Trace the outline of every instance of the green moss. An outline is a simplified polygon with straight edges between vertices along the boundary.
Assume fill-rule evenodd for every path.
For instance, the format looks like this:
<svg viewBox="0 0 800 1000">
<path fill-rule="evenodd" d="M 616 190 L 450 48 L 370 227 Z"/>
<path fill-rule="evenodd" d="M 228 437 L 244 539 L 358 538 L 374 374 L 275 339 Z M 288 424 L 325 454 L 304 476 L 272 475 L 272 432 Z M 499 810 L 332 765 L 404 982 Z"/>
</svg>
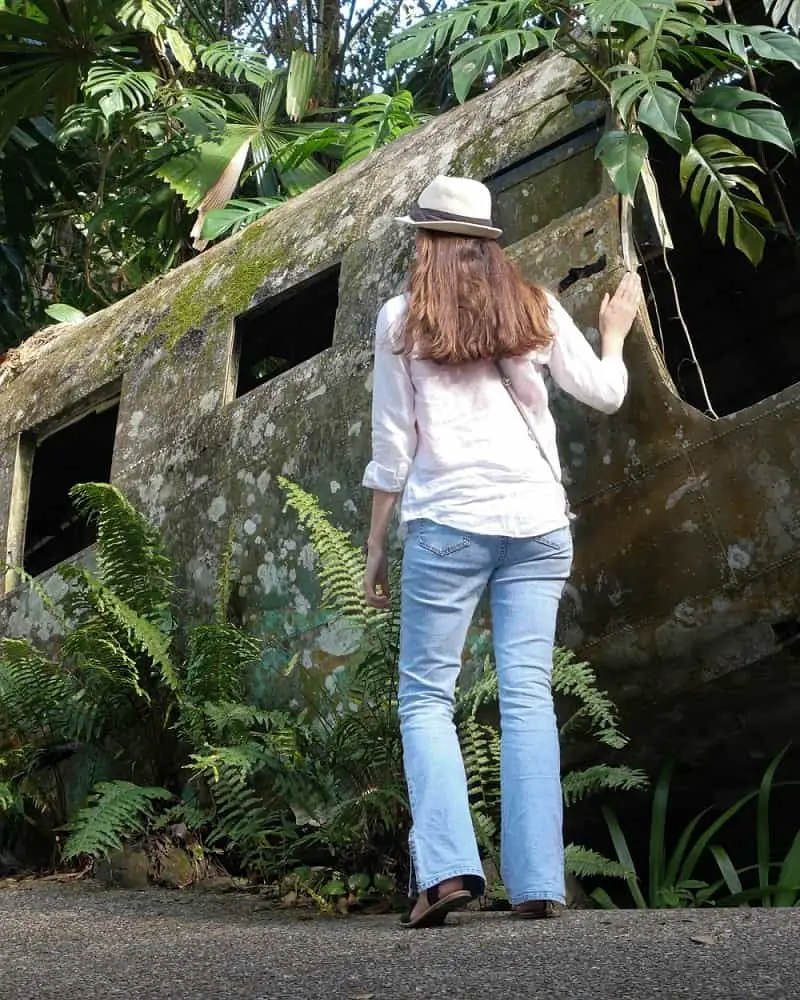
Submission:
<svg viewBox="0 0 800 1000">
<path fill-rule="evenodd" d="M 483 179 L 492 172 L 496 165 L 498 157 L 498 145 L 496 139 L 486 136 L 474 140 L 459 149 L 454 159 L 451 171 L 454 175 L 466 176 L 477 179 Z"/>
<path fill-rule="evenodd" d="M 186 278 L 173 294 L 169 294 L 170 285 L 178 282 L 166 277 L 161 293 L 168 302 L 167 311 L 151 332 L 138 338 L 133 346 L 139 352 L 152 341 L 161 340 L 167 349 L 173 349 L 188 332 L 194 329 L 205 329 L 206 317 L 212 309 L 222 307 L 231 318 L 246 309 L 256 292 L 270 274 L 279 268 L 288 264 L 291 254 L 284 247 L 273 247 L 260 254 L 256 248 L 247 249 L 263 239 L 263 232 L 252 233 L 246 229 L 237 239 L 235 256 L 221 258 L 215 254 L 213 258 L 197 266 L 195 273 Z M 214 268 L 221 268 L 227 273 L 211 292 L 204 287 Z"/>
<path fill-rule="evenodd" d="M 175 346 L 184 334 L 192 329 L 201 327 L 204 318 L 209 309 L 208 298 L 202 294 L 202 288 L 206 281 L 210 268 L 197 268 L 197 273 L 193 274 L 172 297 L 166 314 L 156 328 L 153 337 L 164 337 L 164 345 L 169 349 Z"/>
</svg>

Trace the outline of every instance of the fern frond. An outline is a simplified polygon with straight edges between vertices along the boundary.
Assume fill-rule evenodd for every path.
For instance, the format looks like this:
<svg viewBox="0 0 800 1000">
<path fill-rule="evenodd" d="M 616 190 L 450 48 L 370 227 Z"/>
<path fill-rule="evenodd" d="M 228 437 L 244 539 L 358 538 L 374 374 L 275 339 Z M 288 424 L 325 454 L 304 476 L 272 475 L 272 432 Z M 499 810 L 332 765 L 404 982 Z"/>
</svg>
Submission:
<svg viewBox="0 0 800 1000">
<path fill-rule="evenodd" d="M 12 787 L 10 783 L 0 780 L 0 814 L 9 811 L 17 805 L 18 801 L 18 796 Z M 0 757 L 0 767 L 2 767 L 3 761 Z"/>
<path fill-rule="evenodd" d="M 207 839 L 209 845 L 223 844 L 240 858 L 245 867 L 261 870 L 269 867 L 270 843 L 269 833 L 275 827 L 276 813 L 267 808 L 262 798 L 247 780 L 241 768 L 234 764 L 217 766 L 216 777 L 210 788 L 215 807 L 215 813 L 212 830 Z"/>
<path fill-rule="evenodd" d="M 459 715 L 466 713 L 474 720 L 482 706 L 498 707 L 499 701 L 499 692 L 497 672 L 492 656 L 486 656 L 481 671 L 472 680 L 468 688 L 458 691 L 457 711 Z"/>
<path fill-rule="evenodd" d="M 115 638 L 118 643 L 122 638 L 137 652 L 145 654 L 157 670 L 163 682 L 173 693 L 177 693 L 181 686 L 177 669 L 171 658 L 171 635 L 163 629 L 166 622 L 164 618 L 158 623 L 140 614 L 104 579 L 100 579 L 84 567 L 70 566 L 64 568 L 64 575 L 73 585 L 68 601 L 71 617 L 89 622 L 91 630 L 106 629 L 110 640 Z M 79 645 L 77 639 L 71 643 L 72 653 L 80 653 Z"/>
<path fill-rule="evenodd" d="M 267 751 L 262 743 L 252 739 L 235 745 L 208 747 L 205 751 L 190 754 L 190 770 L 202 775 L 211 782 L 217 783 L 221 781 L 223 774 L 230 776 L 236 774 L 240 780 L 244 781 L 266 764 Z"/>
<path fill-rule="evenodd" d="M 613 749 L 620 749 L 626 745 L 627 740 L 619 729 L 619 721 L 616 707 L 606 692 L 598 688 L 596 675 L 588 663 L 579 661 L 571 650 L 558 647 L 555 651 L 552 679 L 553 691 L 557 694 L 577 699 L 579 707 L 561 728 L 562 737 L 568 734 L 581 721 L 587 723 L 596 739 L 601 743 Z"/>
<path fill-rule="evenodd" d="M 632 874 L 619 862 L 613 861 L 594 851 L 574 844 L 570 844 L 565 847 L 565 866 L 566 872 L 578 878 L 593 877 L 604 877 L 625 878 Z"/>
<path fill-rule="evenodd" d="M 243 697 L 245 682 L 245 672 L 250 665 L 259 660 L 261 653 L 261 643 L 256 637 L 229 623 L 197 626 L 192 631 L 189 638 L 185 691 L 185 698 L 199 703 L 212 702 L 234 701 Z"/>
<path fill-rule="evenodd" d="M 0 639 L 0 730 L 13 734 L 19 742 L 37 739 L 48 739 L 64 734 L 65 722 L 64 706 L 76 690 L 72 679 L 27 640 L 14 638 Z"/>
<path fill-rule="evenodd" d="M 115 632 L 113 626 L 101 616 L 87 618 L 65 636 L 62 645 L 62 654 L 84 680 L 95 701 L 106 704 L 110 711 L 117 706 L 123 695 L 132 692 L 136 698 L 150 700 L 148 692 L 143 688 L 137 660 Z"/>
<path fill-rule="evenodd" d="M 62 857 L 65 862 L 81 856 L 103 858 L 122 847 L 124 839 L 144 833 L 156 817 L 155 802 L 170 800 L 174 797 L 164 788 L 139 786 L 126 781 L 100 782 L 95 788 L 89 805 L 80 810 L 69 826 L 70 834 L 64 845 Z"/>
<path fill-rule="evenodd" d="M 174 591 L 172 566 L 159 533 L 116 487 L 101 483 L 75 485 L 71 493 L 76 510 L 97 521 L 97 542 L 98 564 L 103 584 L 140 617 L 164 632 L 172 628 L 170 604 Z"/>
<path fill-rule="evenodd" d="M 286 505 L 296 512 L 299 522 L 309 534 L 311 542 L 319 557 L 318 577 L 321 585 L 323 604 L 363 628 L 369 619 L 379 613 L 365 605 L 361 583 L 365 565 L 364 556 L 351 540 L 349 534 L 331 523 L 329 514 L 322 510 L 317 499 L 296 484 L 280 476 L 277 481 L 287 496 Z"/>
<path fill-rule="evenodd" d="M 579 771 L 573 771 L 564 775 L 561 782 L 565 805 L 569 806 L 589 796 L 602 791 L 624 791 L 639 790 L 647 787 L 649 783 L 648 777 L 644 771 L 623 766 L 612 766 L 604 764 L 599 764 Z"/>
<path fill-rule="evenodd" d="M 459 734 L 467 777 L 468 787 L 471 805 L 480 812 L 499 818 L 500 792 L 500 733 L 496 728 L 478 723 L 471 718 L 467 718 L 459 728 Z"/>
<path fill-rule="evenodd" d="M 496 863 L 499 856 L 498 845 L 498 827 L 496 822 L 484 812 L 472 806 L 470 810 L 476 839 L 480 848 Z"/>
</svg>

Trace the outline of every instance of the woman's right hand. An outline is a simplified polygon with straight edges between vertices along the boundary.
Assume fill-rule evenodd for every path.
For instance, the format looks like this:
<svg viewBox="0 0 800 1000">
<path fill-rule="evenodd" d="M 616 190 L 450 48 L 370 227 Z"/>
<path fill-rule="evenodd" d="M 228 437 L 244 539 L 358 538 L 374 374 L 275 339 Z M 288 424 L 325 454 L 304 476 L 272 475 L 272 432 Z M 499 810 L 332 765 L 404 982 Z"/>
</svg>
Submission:
<svg viewBox="0 0 800 1000">
<path fill-rule="evenodd" d="M 618 343 L 620 347 L 629 333 L 639 307 L 641 296 L 641 281 L 638 275 L 632 272 L 626 272 L 613 296 L 606 293 L 600 307 L 599 328 L 604 345 Z"/>
<path fill-rule="evenodd" d="M 387 555 L 383 546 L 369 545 L 363 582 L 363 586 L 366 603 L 373 608 L 386 609 L 390 602 Z"/>
</svg>

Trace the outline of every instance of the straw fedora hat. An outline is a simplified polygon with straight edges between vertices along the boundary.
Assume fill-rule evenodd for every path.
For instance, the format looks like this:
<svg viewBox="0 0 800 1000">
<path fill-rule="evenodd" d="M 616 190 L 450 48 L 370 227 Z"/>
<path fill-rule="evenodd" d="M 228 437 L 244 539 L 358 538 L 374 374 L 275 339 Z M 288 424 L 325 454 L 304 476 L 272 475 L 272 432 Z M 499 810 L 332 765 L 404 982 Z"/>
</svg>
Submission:
<svg viewBox="0 0 800 1000">
<path fill-rule="evenodd" d="M 492 200 L 490 190 L 481 182 L 471 179 L 439 175 L 425 187 L 407 216 L 401 217 L 395 221 L 420 228 L 463 235 L 496 239 L 502 235 L 502 230 L 491 223 Z"/>
</svg>

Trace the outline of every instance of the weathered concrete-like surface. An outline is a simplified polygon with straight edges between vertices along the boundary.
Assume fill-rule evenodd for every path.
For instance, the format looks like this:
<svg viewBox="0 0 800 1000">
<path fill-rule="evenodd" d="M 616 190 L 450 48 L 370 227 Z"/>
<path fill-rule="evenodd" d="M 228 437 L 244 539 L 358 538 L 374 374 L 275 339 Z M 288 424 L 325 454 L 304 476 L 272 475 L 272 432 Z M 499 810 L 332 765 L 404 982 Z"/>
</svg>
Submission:
<svg viewBox="0 0 800 1000">
<path fill-rule="evenodd" d="M 5 1000 L 110 1000 L 121 997 L 142 1000 L 388 1000 L 392 998 L 541 998 L 545 1000 L 626 1000 L 723 998 L 727 1000 L 786 1000 L 800 996 L 799 912 L 790 910 L 631 912 L 572 911 L 559 921 L 520 923 L 504 915 L 459 915 L 444 929 L 410 933 L 399 928 L 395 917 L 369 917 L 346 920 L 302 920 L 266 909 L 258 897 L 243 895 L 209 896 L 195 891 L 124 893 L 76 885 L 0 890 L 0 996 Z"/>
</svg>

